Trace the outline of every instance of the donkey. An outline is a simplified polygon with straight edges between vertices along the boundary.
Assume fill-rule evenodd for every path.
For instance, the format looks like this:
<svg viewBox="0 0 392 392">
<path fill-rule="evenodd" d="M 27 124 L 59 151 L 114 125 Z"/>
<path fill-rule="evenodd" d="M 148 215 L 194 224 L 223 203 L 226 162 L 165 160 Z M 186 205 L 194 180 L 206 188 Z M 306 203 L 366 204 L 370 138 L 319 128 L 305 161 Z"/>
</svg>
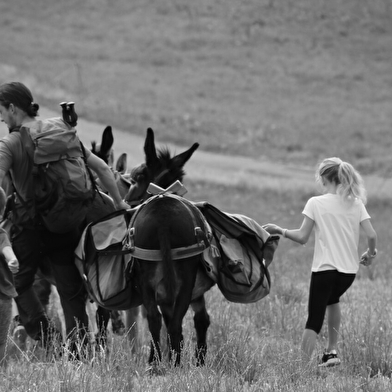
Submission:
<svg viewBox="0 0 392 392">
<path fill-rule="evenodd" d="M 152 338 L 150 349 L 149 363 L 156 366 L 161 360 L 160 332 L 163 318 L 167 329 L 170 351 L 169 355 L 176 365 L 180 364 L 181 347 L 183 342 L 182 321 L 190 305 L 194 311 L 194 323 L 197 334 L 197 346 L 196 355 L 198 364 L 203 364 L 207 349 L 206 336 L 210 321 L 205 304 L 204 293 L 215 284 L 206 274 L 200 261 L 201 253 L 208 244 L 205 221 L 199 210 L 188 201 L 179 197 L 162 195 L 152 200 L 147 190 L 149 184 L 153 183 L 164 189 L 177 180 L 181 181 L 185 173 L 183 168 L 199 145 L 195 143 L 191 148 L 172 158 L 168 149 L 163 149 L 156 151 L 153 130 L 149 127 L 144 146 L 145 162 L 131 171 L 131 186 L 124 200 L 131 204 L 147 201 L 137 209 L 131 221 L 135 230 L 134 247 L 143 249 L 142 255 L 135 253 L 137 279 L 141 290 L 149 328 Z M 173 254 L 180 248 L 186 256 L 178 260 Z"/>
</svg>

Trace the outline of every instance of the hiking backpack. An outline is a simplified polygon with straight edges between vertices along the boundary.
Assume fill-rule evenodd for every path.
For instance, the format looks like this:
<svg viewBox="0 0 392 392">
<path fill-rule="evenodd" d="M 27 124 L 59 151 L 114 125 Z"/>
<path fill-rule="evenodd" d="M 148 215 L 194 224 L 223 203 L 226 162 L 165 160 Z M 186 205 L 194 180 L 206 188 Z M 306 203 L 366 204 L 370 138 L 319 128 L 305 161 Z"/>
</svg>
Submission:
<svg viewBox="0 0 392 392">
<path fill-rule="evenodd" d="M 70 106 L 63 107 L 63 118 L 51 118 L 44 120 L 39 120 L 21 125 L 19 131 L 24 145 L 33 162 L 32 176 L 33 180 L 33 206 L 29 208 L 17 192 L 17 195 L 33 219 L 40 218 L 48 230 L 55 233 L 64 233 L 80 226 L 85 219 L 95 195 L 95 184 L 91 173 L 87 165 L 84 148 L 75 130 L 76 121 L 72 122 L 66 114 Z M 73 102 L 71 107 L 73 112 Z"/>
</svg>

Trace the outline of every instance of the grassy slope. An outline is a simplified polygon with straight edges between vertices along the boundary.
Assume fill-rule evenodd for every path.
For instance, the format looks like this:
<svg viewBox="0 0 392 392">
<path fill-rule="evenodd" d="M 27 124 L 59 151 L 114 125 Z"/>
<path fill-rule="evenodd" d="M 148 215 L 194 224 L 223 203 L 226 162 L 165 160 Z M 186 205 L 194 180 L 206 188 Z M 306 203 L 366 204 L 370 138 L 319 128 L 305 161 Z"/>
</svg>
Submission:
<svg viewBox="0 0 392 392">
<path fill-rule="evenodd" d="M 31 86 L 39 102 L 53 106 L 66 99 L 76 101 L 80 115 L 138 133 L 143 133 L 147 126 L 157 129 L 166 140 L 187 145 L 197 140 L 203 148 L 228 153 L 310 164 L 327 155 L 338 155 L 359 165 L 363 172 L 390 167 L 392 82 L 390 70 L 392 41 L 391 9 L 387 0 L 247 1 L 238 0 L 185 2 L 178 0 L 156 1 L 136 0 L 64 1 L 36 0 L 33 7 L 25 7 L 22 0 L 0 4 L 2 27 L 2 49 L 1 80 L 23 79 Z"/>
</svg>

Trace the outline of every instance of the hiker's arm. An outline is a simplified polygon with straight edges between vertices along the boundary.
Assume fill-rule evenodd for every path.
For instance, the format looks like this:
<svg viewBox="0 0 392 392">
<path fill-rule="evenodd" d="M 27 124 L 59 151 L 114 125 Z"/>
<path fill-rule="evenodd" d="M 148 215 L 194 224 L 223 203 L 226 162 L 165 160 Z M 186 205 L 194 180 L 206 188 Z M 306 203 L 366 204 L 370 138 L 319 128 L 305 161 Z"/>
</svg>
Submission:
<svg viewBox="0 0 392 392">
<path fill-rule="evenodd" d="M 87 159 L 87 164 L 97 175 L 102 184 L 109 193 L 113 199 L 115 206 L 116 210 L 124 209 L 128 209 L 129 205 L 123 201 L 120 194 L 112 172 L 103 160 L 92 153 Z"/>
<path fill-rule="evenodd" d="M 0 228 L 0 244 L 1 252 L 3 255 L 8 265 L 8 266 L 12 273 L 17 273 L 19 269 L 19 263 L 11 245 L 11 243 L 8 237 L 7 233 L 4 229 Z"/>
<path fill-rule="evenodd" d="M 11 246 L 5 246 L 2 251 L 3 254 L 8 265 L 8 266 L 12 273 L 17 273 L 19 270 L 19 263 L 13 250 Z"/>
<path fill-rule="evenodd" d="M 301 227 L 298 229 L 290 229 L 290 230 L 282 228 L 278 225 L 272 224 L 263 225 L 263 228 L 271 234 L 278 234 L 283 235 L 283 237 L 287 238 L 295 242 L 302 244 L 306 244 L 309 238 L 312 231 L 314 225 L 314 221 L 305 215 Z"/>
<path fill-rule="evenodd" d="M 19 268 L 19 263 L 13 250 L 7 234 L 4 229 L 0 229 L 0 242 L 2 249 L 2 253 L 5 258 L 12 273 L 18 272 Z M 7 194 L 3 183 L 6 176 L 6 172 L 0 168 L 0 185 L 3 190 Z M 3 206 L 3 210 L 0 212 L 1 218 L 3 214 L 5 206 Z"/>
</svg>

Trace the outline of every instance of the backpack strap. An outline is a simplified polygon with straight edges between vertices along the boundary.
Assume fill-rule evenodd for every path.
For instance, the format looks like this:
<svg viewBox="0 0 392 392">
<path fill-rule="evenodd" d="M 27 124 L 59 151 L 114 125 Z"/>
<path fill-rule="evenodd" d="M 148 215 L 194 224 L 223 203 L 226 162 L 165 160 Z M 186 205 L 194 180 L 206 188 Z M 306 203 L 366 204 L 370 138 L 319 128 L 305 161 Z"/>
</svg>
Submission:
<svg viewBox="0 0 392 392">
<path fill-rule="evenodd" d="M 34 175 L 37 171 L 36 165 L 34 164 L 33 155 L 33 142 L 28 130 L 24 127 L 21 131 L 22 126 L 12 130 L 12 132 L 20 132 L 22 144 L 33 166 L 32 169 L 33 179 Z M 26 201 L 22 197 L 15 187 L 15 183 L 12 177 L 11 171 L 9 171 L 9 175 L 13 186 L 14 191 L 17 197 L 23 206 L 29 216 L 33 222 L 37 222 L 37 218 L 34 213 L 35 209 L 35 200 L 33 197 L 33 204 L 30 208 Z"/>
<path fill-rule="evenodd" d="M 96 182 L 91 170 L 88 164 L 86 155 L 85 148 L 82 142 L 80 140 L 80 143 L 83 155 L 83 159 L 93 188 L 95 192 L 94 193 L 94 198 L 96 194 L 100 194 L 99 195 L 104 204 L 107 204 L 105 200 L 100 193 Z"/>
<path fill-rule="evenodd" d="M 26 212 L 34 223 L 36 222 L 37 218 L 35 214 L 33 212 L 35 209 L 34 205 L 35 205 L 34 197 L 33 200 L 33 204 L 31 208 L 29 208 L 28 204 L 24 200 L 16 189 L 15 186 L 13 186 L 15 194 L 23 206 L 26 211 Z M 9 172 L 12 183 L 14 184 L 14 182 L 10 173 Z M 14 207 L 14 202 L 12 202 L 12 210 Z"/>
</svg>

